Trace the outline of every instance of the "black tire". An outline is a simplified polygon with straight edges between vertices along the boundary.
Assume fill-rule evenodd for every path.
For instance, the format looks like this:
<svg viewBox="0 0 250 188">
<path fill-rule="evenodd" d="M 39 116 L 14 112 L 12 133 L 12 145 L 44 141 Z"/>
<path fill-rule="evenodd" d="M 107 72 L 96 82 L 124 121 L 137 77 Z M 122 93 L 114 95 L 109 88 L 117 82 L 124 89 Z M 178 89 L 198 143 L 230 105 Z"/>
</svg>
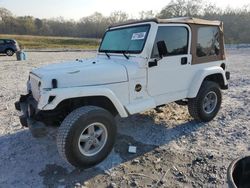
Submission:
<svg viewBox="0 0 250 188">
<path fill-rule="evenodd" d="M 115 141 L 116 133 L 116 124 L 114 118 L 111 113 L 104 109 L 99 107 L 93 106 L 86 106 L 77 109 L 70 113 L 64 120 L 59 128 L 57 138 L 57 145 L 59 153 L 64 159 L 72 165 L 76 167 L 83 168 L 88 168 L 95 165 L 99 163 L 106 158 L 111 151 L 113 147 Z M 107 134 L 107 138 L 105 143 L 100 151 L 92 156 L 88 156 L 83 154 L 80 147 L 79 142 L 80 137 L 83 133 L 84 130 L 88 130 L 88 126 L 92 126 L 90 125 L 94 123 L 99 123 L 105 126 Z"/>
<path fill-rule="evenodd" d="M 13 56 L 15 52 L 14 51 L 13 49 L 6 49 L 5 52 L 6 55 L 9 56 Z"/>
<path fill-rule="evenodd" d="M 210 81 L 204 81 L 196 97 L 188 100 L 188 109 L 190 114 L 194 119 L 199 121 L 206 122 L 211 121 L 217 114 L 220 108 L 222 100 L 221 91 L 219 86 L 217 83 Z M 214 106 L 214 109 L 211 110 L 211 112 L 207 113 L 203 106 L 205 98 L 209 93 L 213 93 L 211 94 L 216 95 L 217 99 Z"/>
</svg>

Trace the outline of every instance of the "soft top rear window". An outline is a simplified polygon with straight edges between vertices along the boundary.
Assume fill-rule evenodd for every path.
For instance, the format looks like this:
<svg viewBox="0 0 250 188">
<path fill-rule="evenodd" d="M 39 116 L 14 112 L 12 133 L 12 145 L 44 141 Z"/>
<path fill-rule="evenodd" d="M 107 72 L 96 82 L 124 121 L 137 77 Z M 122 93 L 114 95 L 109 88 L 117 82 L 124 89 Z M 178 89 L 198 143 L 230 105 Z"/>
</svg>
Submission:
<svg viewBox="0 0 250 188">
<path fill-rule="evenodd" d="M 198 29 L 198 35 L 197 46 L 196 51 L 197 57 L 210 56 L 215 56 L 219 55 L 220 51 L 220 47 L 219 36 L 220 38 L 219 28 L 215 26 L 203 26 Z"/>
</svg>

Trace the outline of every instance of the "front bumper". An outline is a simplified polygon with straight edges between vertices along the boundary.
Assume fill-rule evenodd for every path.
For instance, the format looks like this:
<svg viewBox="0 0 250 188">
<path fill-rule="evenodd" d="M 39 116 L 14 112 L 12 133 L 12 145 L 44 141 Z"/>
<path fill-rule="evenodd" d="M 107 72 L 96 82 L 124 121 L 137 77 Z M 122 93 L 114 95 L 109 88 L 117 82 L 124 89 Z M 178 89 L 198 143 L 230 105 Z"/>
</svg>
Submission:
<svg viewBox="0 0 250 188">
<path fill-rule="evenodd" d="M 38 116 L 39 111 L 37 108 L 37 103 L 30 93 L 26 95 L 21 95 L 19 101 L 15 102 L 15 106 L 16 110 L 20 111 L 21 113 L 20 117 L 19 117 L 21 125 L 25 127 L 29 127 L 29 128 L 31 132 L 34 137 L 41 137 L 45 135 L 46 135 L 47 131 L 46 127 L 44 123 L 38 120 Z"/>
<path fill-rule="evenodd" d="M 38 104 L 36 100 L 33 98 L 31 94 L 26 94 L 28 95 L 21 95 L 19 101 L 15 102 L 15 106 L 16 110 L 21 111 L 25 117 L 30 118 L 35 118 L 36 114 L 38 114 L 39 110 L 37 108 L 37 104 Z"/>
</svg>

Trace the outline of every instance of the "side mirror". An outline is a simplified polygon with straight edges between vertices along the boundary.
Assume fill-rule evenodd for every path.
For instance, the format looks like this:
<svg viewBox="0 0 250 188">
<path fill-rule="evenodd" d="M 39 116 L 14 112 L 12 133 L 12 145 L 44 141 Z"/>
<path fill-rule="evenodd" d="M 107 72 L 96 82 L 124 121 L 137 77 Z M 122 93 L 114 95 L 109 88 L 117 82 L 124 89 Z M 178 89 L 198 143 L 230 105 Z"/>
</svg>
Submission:
<svg viewBox="0 0 250 188">
<path fill-rule="evenodd" d="M 160 58 L 165 57 L 163 56 L 167 56 L 168 53 L 165 41 L 158 41 L 157 44 L 157 46 Z"/>
</svg>

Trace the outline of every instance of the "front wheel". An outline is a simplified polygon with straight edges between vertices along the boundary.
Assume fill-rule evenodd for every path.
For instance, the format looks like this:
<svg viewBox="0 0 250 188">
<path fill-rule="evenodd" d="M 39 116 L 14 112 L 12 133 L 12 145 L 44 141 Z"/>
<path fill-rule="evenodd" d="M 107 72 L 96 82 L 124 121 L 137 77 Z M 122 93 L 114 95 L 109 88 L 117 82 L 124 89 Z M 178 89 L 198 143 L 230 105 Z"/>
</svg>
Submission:
<svg viewBox="0 0 250 188">
<path fill-rule="evenodd" d="M 13 56 L 15 52 L 13 52 L 15 51 L 11 49 L 7 49 L 5 52 L 7 56 Z"/>
<path fill-rule="evenodd" d="M 85 106 L 75 110 L 66 117 L 59 128 L 57 138 L 57 144 L 58 150 L 61 156 L 72 165 L 76 167 L 84 168 L 88 168 L 99 163 L 100 162 L 105 159 L 112 149 L 115 141 L 116 131 L 116 126 L 115 121 L 111 113 L 104 109 L 99 107 L 93 106 Z"/>
<path fill-rule="evenodd" d="M 221 92 L 219 85 L 217 83 L 210 81 L 204 81 L 196 97 L 188 100 L 188 109 L 190 114 L 194 119 L 199 120 L 205 122 L 211 121 L 217 114 L 220 108 L 222 99 Z"/>
</svg>

